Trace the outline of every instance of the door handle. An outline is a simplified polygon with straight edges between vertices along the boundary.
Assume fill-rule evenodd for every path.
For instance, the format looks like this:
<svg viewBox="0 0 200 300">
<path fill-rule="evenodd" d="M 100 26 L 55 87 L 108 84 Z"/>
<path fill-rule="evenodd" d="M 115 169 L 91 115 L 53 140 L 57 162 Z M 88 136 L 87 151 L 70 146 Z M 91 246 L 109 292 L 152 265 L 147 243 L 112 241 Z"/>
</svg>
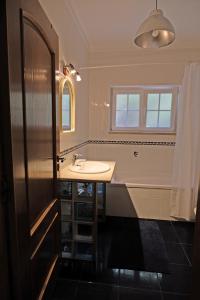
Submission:
<svg viewBox="0 0 200 300">
<path fill-rule="evenodd" d="M 57 156 L 57 160 L 58 164 L 60 162 L 62 163 L 67 159 L 64 157 Z"/>
</svg>

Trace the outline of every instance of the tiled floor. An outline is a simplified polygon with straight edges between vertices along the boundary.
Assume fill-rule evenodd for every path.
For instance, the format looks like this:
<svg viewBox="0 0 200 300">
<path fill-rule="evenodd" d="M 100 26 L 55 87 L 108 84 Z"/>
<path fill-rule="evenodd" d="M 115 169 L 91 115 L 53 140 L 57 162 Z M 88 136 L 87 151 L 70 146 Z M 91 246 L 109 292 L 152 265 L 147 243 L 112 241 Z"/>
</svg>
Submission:
<svg viewBox="0 0 200 300">
<path fill-rule="evenodd" d="M 95 272 L 89 263 L 83 262 L 70 263 L 67 267 L 63 268 L 57 283 L 52 300 L 86 300 L 130 300 L 184 300 L 189 299 L 191 280 L 191 257 L 194 226 L 192 223 L 180 222 L 157 221 L 166 246 L 169 259 L 169 265 L 170 273 L 166 274 L 122 269 L 104 269 L 101 271 Z"/>
</svg>

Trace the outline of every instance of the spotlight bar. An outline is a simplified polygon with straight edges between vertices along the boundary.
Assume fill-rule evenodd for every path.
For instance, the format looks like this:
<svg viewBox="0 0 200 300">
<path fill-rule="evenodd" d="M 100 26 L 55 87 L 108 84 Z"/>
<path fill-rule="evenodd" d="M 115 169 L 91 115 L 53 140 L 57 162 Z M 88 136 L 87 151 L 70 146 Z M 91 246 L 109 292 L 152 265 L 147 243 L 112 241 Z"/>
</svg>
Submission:
<svg viewBox="0 0 200 300">
<path fill-rule="evenodd" d="M 70 75 L 76 76 L 76 81 L 80 81 L 82 80 L 80 75 L 79 72 L 77 72 L 74 66 L 70 63 L 70 64 L 67 65 L 66 63 L 63 67 L 63 73 L 65 76 Z"/>
</svg>

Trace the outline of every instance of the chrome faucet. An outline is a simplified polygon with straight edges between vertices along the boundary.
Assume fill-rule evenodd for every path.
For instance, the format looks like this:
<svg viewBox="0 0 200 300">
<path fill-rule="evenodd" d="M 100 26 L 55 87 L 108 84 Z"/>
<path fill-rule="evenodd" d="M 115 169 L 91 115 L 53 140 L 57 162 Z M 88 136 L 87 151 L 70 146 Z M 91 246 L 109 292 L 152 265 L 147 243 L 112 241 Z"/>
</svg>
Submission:
<svg viewBox="0 0 200 300">
<path fill-rule="evenodd" d="M 78 159 L 83 155 L 79 154 L 73 154 L 72 161 L 72 165 L 75 165 L 77 159 Z"/>
</svg>

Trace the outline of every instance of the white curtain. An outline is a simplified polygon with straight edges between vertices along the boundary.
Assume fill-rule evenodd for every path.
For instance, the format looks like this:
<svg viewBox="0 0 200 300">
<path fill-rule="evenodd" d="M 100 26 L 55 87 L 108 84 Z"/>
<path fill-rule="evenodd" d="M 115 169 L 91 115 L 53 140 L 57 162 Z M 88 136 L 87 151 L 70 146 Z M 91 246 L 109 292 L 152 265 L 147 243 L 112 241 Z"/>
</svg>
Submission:
<svg viewBox="0 0 200 300">
<path fill-rule="evenodd" d="M 194 209 L 196 207 L 200 170 L 200 63 L 192 63 L 187 65 L 186 66 L 183 81 L 180 93 L 177 111 L 177 125 L 176 144 L 174 156 L 173 173 L 173 187 L 171 195 L 171 216 L 182 219 L 188 220 L 192 220 L 195 218 Z"/>
</svg>

